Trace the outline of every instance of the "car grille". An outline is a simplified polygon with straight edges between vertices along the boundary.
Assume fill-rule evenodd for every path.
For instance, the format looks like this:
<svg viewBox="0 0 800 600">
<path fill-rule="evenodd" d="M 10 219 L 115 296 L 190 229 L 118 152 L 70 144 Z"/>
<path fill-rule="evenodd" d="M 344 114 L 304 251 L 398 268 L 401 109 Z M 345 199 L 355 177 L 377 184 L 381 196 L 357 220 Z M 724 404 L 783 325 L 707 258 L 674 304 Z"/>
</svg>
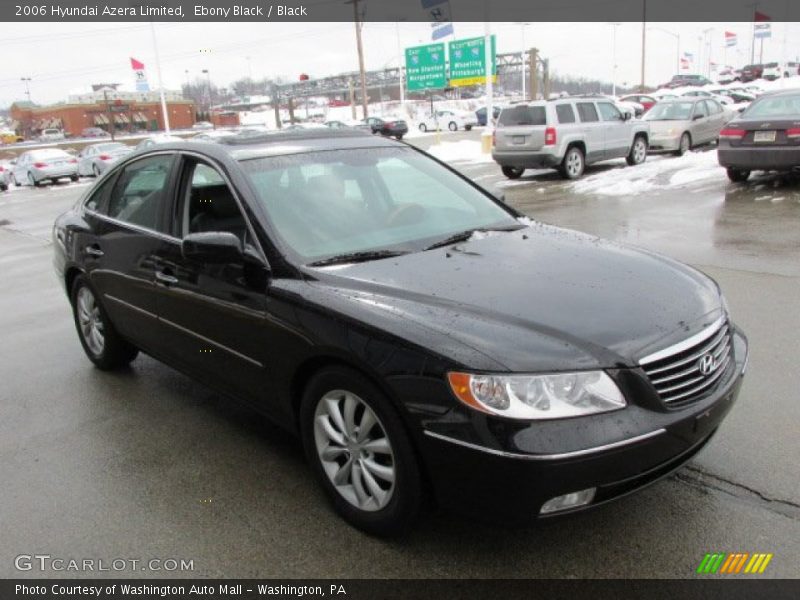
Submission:
<svg viewBox="0 0 800 600">
<path fill-rule="evenodd" d="M 683 404 L 693 401 L 711 389 L 724 374 L 732 360 L 732 348 L 729 324 L 726 320 L 722 320 L 697 336 L 677 345 L 642 359 L 640 364 L 662 400 L 668 404 L 678 403 Z"/>
</svg>

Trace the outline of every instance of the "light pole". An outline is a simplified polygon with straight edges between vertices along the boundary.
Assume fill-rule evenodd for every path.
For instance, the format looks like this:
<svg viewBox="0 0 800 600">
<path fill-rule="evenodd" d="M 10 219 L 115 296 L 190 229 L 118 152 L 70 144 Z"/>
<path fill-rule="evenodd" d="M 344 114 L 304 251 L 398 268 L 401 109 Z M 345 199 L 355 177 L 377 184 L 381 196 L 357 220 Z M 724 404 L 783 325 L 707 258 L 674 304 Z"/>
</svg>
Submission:
<svg viewBox="0 0 800 600">
<path fill-rule="evenodd" d="M 616 22 L 610 23 L 612 26 L 612 63 L 613 61 L 612 70 L 612 96 L 616 96 L 616 90 L 617 72 L 618 64 L 617 66 L 616 42 L 617 28 L 621 23 Z"/>
<path fill-rule="evenodd" d="M 706 77 L 710 77 L 711 50 L 711 37 L 709 34 L 713 32 L 715 28 L 708 28 L 703 30 L 703 36 L 705 51 L 705 63 Z"/>
<path fill-rule="evenodd" d="M 520 25 L 521 31 L 521 38 L 522 42 L 521 53 L 521 80 L 522 100 L 526 101 L 526 57 L 527 53 L 525 37 L 525 28 L 532 23 L 526 22 L 518 22 L 514 24 Z"/>
<path fill-rule="evenodd" d="M 676 39 L 676 74 L 680 74 L 680 35 L 666 29 L 658 27 L 649 27 L 650 30 L 660 31 L 669 35 Z"/>
<path fill-rule="evenodd" d="M 359 0 L 346 0 L 345 4 L 353 3 L 354 20 L 356 35 L 357 49 L 359 65 L 360 79 L 360 83 L 362 98 L 363 119 L 368 118 L 368 101 L 366 85 L 366 75 L 364 61 L 364 56 L 361 33 L 362 23 L 359 13 L 359 8 L 358 4 Z"/>
<path fill-rule="evenodd" d="M 399 26 L 399 20 L 395 22 L 396 28 L 396 35 L 398 58 L 398 69 L 400 93 L 401 114 L 405 116 L 405 101 L 404 78 L 403 68 L 404 66 L 404 56 L 401 45 Z"/>
<path fill-rule="evenodd" d="M 202 69 L 202 73 L 206 75 L 206 92 L 207 102 L 206 117 L 210 122 L 211 118 L 211 103 L 212 105 L 211 90 L 210 73 L 209 69 Z"/>
<path fill-rule="evenodd" d="M 30 91 L 29 87 L 29 83 L 33 80 L 29 77 L 22 77 L 21 80 L 24 83 L 25 87 L 25 92 L 29 103 L 31 100 Z"/>
</svg>

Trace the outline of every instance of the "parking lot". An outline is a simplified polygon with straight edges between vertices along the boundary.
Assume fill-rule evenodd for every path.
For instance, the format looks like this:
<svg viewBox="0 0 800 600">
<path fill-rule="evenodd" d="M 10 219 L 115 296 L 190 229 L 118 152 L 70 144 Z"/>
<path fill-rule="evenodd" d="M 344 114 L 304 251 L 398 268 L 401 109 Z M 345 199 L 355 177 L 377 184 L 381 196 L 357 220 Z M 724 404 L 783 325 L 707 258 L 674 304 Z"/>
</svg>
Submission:
<svg viewBox="0 0 800 600">
<path fill-rule="evenodd" d="M 265 420 L 148 357 L 141 355 L 127 372 L 105 373 L 93 368 L 81 350 L 66 299 L 51 267 L 50 229 L 54 218 L 74 203 L 93 181 L 12 190 L 0 195 L 0 261 L 3 291 L 0 295 L 0 482 L 0 577 L 57 576 L 64 573 L 15 570 L 14 556 L 37 553 L 65 558 L 128 559 L 172 558 L 193 560 L 193 575 L 205 577 L 691 577 L 706 552 L 769 552 L 775 555 L 763 577 L 800 577 L 800 498 L 796 463 L 800 452 L 800 370 L 794 365 L 800 321 L 800 181 L 762 174 L 743 184 L 731 184 L 715 162 L 713 147 L 679 158 L 657 157 L 638 167 L 625 167 L 624 160 L 589 168 L 583 180 L 565 183 L 555 172 L 529 171 L 513 182 L 504 178 L 495 164 L 474 153 L 481 131 L 442 134 L 438 147 L 432 134 L 408 140 L 434 152 L 530 217 L 660 252 L 699 268 L 716 279 L 726 292 L 734 318 L 751 339 L 751 360 L 739 401 L 711 444 L 676 474 L 630 497 L 588 512 L 514 530 L 428 509 L 409 538 L 391 542 L 371 538 L 348 526 L 330 510 L 304 461 L 300 443 Z M 185 572 L 124 571 L 116 576 L 187 576 Z"/>
</svg>

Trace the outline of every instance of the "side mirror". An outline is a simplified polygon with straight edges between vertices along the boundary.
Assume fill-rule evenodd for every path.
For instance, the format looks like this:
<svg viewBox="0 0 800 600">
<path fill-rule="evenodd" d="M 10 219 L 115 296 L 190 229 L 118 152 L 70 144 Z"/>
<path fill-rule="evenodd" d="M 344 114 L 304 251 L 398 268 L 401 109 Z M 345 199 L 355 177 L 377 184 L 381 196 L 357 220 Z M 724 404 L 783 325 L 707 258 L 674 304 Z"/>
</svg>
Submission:
<svg viewBox="0 0 800 600">
<path fill-rule="evenodd" d="M 184 258 L 212 264 L 221 264 L 242 261 L 244 256 L 242 244 L 238 237 L 229 232 L 205 232 L 188 234 L 183 240 L 181 246 L 182 254 Z"/>
<path fill-rule="evenodd" d="M 14 165 L 18 164 L 17 163 L 17 159 L 11 159 L 13 160 L 9 161 L 9 164 Z"/>
<path fill-rule="evenodd" d="M 622 121 L 627 121 L 631 119 L 632 118 L 632 114 L 631 113 L 626 111 L 622 113 Z"/>
</svg>

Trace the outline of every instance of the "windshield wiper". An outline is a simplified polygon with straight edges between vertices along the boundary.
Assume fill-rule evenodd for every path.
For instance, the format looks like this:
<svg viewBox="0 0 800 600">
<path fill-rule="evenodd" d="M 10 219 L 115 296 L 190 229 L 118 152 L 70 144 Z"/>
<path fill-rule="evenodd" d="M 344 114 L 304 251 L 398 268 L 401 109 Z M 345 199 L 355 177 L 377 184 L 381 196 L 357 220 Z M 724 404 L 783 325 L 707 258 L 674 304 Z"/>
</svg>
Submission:
<svg viewBox="0 0 800 600">
<path fill-rule="evenodd" d="M 342 254 L 315 261 L 307 264 L 307 266 L 316 267 L 348 263 L 366 262 L 368 261 L 394 257 L 408 254 L 408 251 L 383 249 L 383 250 L 362 251 Z"/>
<path fill-rule="evenodd" d="M 424 248 L 423 251 L 430 250 L 443 247 L 460 242 L 467 241 L 470 237 L 477 232 L 501 231 L 505 232 L 516 231 L 525 227 L 521 225 L 518 227 L 492 228 L 476 228 L 463 231 L 452 235 L 442 240 L 436 242 Z"/>
</svg>

